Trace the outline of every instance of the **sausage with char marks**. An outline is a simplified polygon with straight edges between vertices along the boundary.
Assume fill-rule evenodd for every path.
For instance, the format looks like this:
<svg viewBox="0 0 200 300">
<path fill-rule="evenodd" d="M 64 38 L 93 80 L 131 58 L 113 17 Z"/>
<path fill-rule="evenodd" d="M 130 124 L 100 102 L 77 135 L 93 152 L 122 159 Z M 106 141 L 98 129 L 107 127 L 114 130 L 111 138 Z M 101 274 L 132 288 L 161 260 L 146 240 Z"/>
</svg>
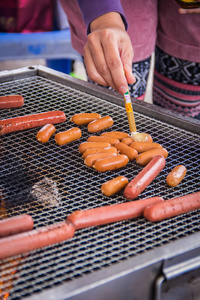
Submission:
<svg viewBox="0 0 200 300">
<path fill-rule="evenodd" d="M 13 108 L 21 107 L 24 103 L 24 98 L 20 95 L 8 95 L 6 96 L 0 96 L 0 109 L 4 109 Z"/>
<path fill-rule="evenodd" d="M 12 217 L 2 220 L 0 220 L 0 237 L 3 237 L 26 231 L 32 230 L 34 225 L 32 217 L 29 215 L 19 215 L 17 216 Z"/>
<path fill-rule="evenodd" d="M 50 112 L 45 112 L 41 113 L 16 117 L 8 119 L 0 120 L 0 135 L 23 130 L 37 127 L 42 126 L 48 124 L 55 124 L 64 122 L 66 119 L 64 112 L 60 111 L 48 111 Z"/>
<path fill-rule="evenodd" d="M 81 113 L 73 115 L 70 119 L 70 121 L 75 123 L 75 124 L 80 126 L 83 125 L 88 125 L 89 122 L 90 124 L 90 122 L 100 118 L 101 116 L 100 114 L 96 113 Z"/>
<path fill-rule="evenodd" d="M 148 220 L 152 222 L 161 221 L 161 220 L 169 218 L 189 212 L 193 211 L 200 208 L 200 191 L 198 192 L 192 193 L 187 195 L 167 200 L 162 203 L 158 203 L 151 206 L 145 208 L 144 213 L 144 217 Z"/>
<path fill-rule="evenodd" d="M 124 195 L 127 199 L 132 200 L 136 198 L 148 185 L 152 182 L 165 166 L 165 158 L 162 156 L 157 155 L 153 158 L 139 173 L 134 179 L 129 182 L 124 191 Z"/>
<path fill-rule="evenodd" d="M 102 172 L 110 171 L 118 169 L 124 167 L 129 161 L 128 157 L 126 155 L 122 154 L 121 154 L 114 157 L 109 158 L 99 159 L 94 163 L 94 167 L 97 171 Z"/>
<path fill-rule="evenodd" d="M 112 126 L 113 124 L 113 120 L 110 116 L 106 116 L 101 118 L 97 120 L 95 120 L 93 121 L 88 124 L 87 128 L 90 133 L 95 133 L 99 131 L 101 131 Z"/>
<path fill-rule="evenodd" d="M 26 232 L 13 235 L 13 236 L 1 238 L 0 241 L 0 259 L 3 259 L 12 256 L 28 252 L 29 251 L 37 249 L 64 241 L 73 237 L 75 230 L 74 226 L 70 223 L 63 222 L 63 223 L 56 224 L 44 227 Z"/>
<path fill-rule="evenodd" d="M 135 218 L 142 216 L 144 208 L 149 205 L 159 202 L 163 201 L 163 198 L 159 197 L 154 197 L 150 198 L 124 203 L 113 205 L 99 207 L 87 210 L 80 211 L 76 211 L 67 217 L 67 221 L 73 224 L 75 228 L 75 230 L 84 228 L 89 227 L 102 225 L 125 220 Z"/>
</svg>

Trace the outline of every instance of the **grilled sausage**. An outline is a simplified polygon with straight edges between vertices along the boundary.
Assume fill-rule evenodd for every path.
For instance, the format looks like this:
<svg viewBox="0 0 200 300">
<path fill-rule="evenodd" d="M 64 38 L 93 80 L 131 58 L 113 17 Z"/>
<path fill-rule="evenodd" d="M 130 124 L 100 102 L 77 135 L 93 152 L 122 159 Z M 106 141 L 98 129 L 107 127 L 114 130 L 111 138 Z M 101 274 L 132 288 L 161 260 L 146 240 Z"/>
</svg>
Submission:
<svg viewBox="0 0 200 300">
<path fill-rule="evenodd" d="M 77 127 L 74 127 L 70 129 L 69 130 L 57 133 L 55 136 L 56 143 L 59 145 L 63 145 L 69 143 L 78 139 L 81 138 L 82 134 L 81 130 Z"/>
<path fill-rule="evenodd" d="M 156 155 L 160 155 L 164 157 L 165 158 L 169 157 L 168 156 L 168 152 L 165 148 L 161 147 L 161 148 L 154 149 L 147 151 L 144 152 L 140 154 L 136 157 L 136 162 L 138 165 L 142 165 L 143 166 L 149 163 L 153 157 L 158 156 Z"/>
<path fill-rule="evenodd" d="M 92 135 L 94 136 L 90 136 L 87 140 L 89 142 L 107 142 L 111 144 L 112 146 L 116 144 L 117 143 L 119 143 L 119 139 L 111 137 L 103 136 L 98 136 Z"/>
<path fill-rule="evenodd" d="M 75 231 L 74 226 L 70 223 L 63 222 L 63 223 L 56 224 L 41 228 L 22 233 L 17 234 L 9 237 L 5 237 L 0 239 L 0 260 L 11 256 L 21 254 L 33 250 L 40 248 L 58 243 L 64 241 L 73 237 Z"/>
<path fill-rule="evenodd" d="M 103 136 L 115 138 L 121 140 L 124 138 L 127 138 L 129 136 L 128 133 L 123 132 L 119 131 L 113 131 L 109 132 L 105 132 L 100 135 Z"/>
<path fill-rule="evenodd" d="M 160 221 L 164 219 L 170 218 L 178 215 L 193 211 L 200 208 L 200 191 L 198 192 L 192 193 L 187 195 L 167 200 L 163 202 L 158 204 L 158 203 L 151 206 L 145 208 L 144 213 L 144 217 L 148 220 L 152 222 Z"/>
<path fill-rule="evenodd" d="M 103 148 L 93 148 L 85 150 L 82 155 L 82 158 L 84 158 L 89 155 L 93 154 L 104 153 L 114 153 L 118 154 L 118 152 L 116 148 L 112 146 L 111 147 Z"/>
<path fill-rule="evenodd" d="M 0 109 L 4 109 L 13 108 L 21 107 L 24 103 L 24 98 L 20 95 L 8 95 L 6 96 L 0 96 Z"/>
<path fill-rule="evenodd" d="M 99 207 L 92 209 L 81 211 L 76 211 L 67 217 L 67 221 L 73 224 L 75 228 L 75 230 L 84 228 L 89 227 L 102 225 L 125 220 L 135 218 L 141 216 L 145 207 L 154 203 L 163 201 L 163 198 L 159 197 L 154 197 L 150 198 L 124 203 Z"/>
<path fill-rule="evenodd" d="M 127 137 L 125 138 L 124 138 L 120 141 L 123 143 L 129 146 L 129 145 L 133 143 L 133 139 L 131 137 Z"/>
<path fill-rule="evenodd" d="M 36 138 L 39 142 L 44 143 L 48 142 L 52 135 L 55 133 L 56 129 L 54 125 L 52 124 L 47 124 L 43 126 L 38 132 L 36 136 Z"/>
<path fill-rule="evenodd" d="M 133 140 L 133 141 L 138 142 L 153 142 L 152 138 L 149 134 L 145 133 L 133 132 L 131 135 L 131 136 Z"/>
<path fill-rule="evenodd" d="M 81 154 L 87 150 L 87 149 L 98 148 L 106 148 L 111 147 L 111 144 L 107 142 L 82 142 L 79 146 L 79 151 Z"/>
<path fill-rule="evenodd" d="M 32 230 L 34 225 L 32 217 L 29 215 L 17 215 L 19 216 L 12 217 L 2 220 L 0 220 L 0 237 L 3 237 L 26 231 Z"/>
<path fill-rule="evenodd" d="M 96 113 L 81 113 L 73 115 L 70 119 L 70 121 L 75 123 L 75 124 L 80 126 L 83 125 L 88 125 L 89 122 L 90 124 L 90 122 L 100 118 L 101 116 L 100 114 Z"/>
<path fill-rule="evenodd" d="M 129 159 L 130 160 L 134 160 L 138 154 L 136 150 L 121 142 L 120 142 L 115 145 L 116 149 L 120 152 L 119 153 L 127 155 L 127 156 Z"/>
<path fill-rule="evenodd" d="M 132 200 L 136 198 L 155 178 L 161 171 L 164 168 L 165 164 L 165 158 L 162 156 L 158 155 L 153 158 L 139 173 L 134 179 L 129 182 L 124 191 L 124 195 L 127 199 Z"/>
<path fill-rule="evenodd" d="M 8 119 L 0 120 L 0 135 L 5 134 L 12 132 L 19 131 L 31 128 L 33 128 L 41 126 L 48 124 L 55 124 L 63 122 L 67 119 L 63 111 L 50 111 L 48 112 L 47 112 L 36 114 L 22 116 Z"/>
<path fill-rule="evenodd" d="M 104 195 L 109 196 L 110 196 L 119 192 L 123 189 L 124 189 L 126 185 L 127 185 L 129 181 L 128 180 L 125 176 L 118 176 L 108 181 L 103 183 L 101 187 L 101 191 Z"/>
<path fill-rule="evenodd" d="M 179 165 L 175 166 L 171 172 L 167 175 L 166 181 L 168 185 L 168 186 L 173 187 L 175 187 L 182 181 L 186 174 L 187 170 L 185 166 L 183 165 Z"/>
<path fill-rule="evenodd" d="M 96 160 L 104 158 L 108 158 L 108 159 L 117 155 L 116 153 L 99 153 L 97 154 L 93 154 L 86 156 L 85 160 L 84 158 L 84 162 L 88 167 L 92 167 L 94 164 Z"/>
<path fill-rule="evenodd" d="M 130 144 L 130 148 L 131 147 L 137 151 L 139 153 L 140 153 L 154 149 L 161 148 L 162 146 L 160 144 L 151 142 L 134 142 Z"/>
<path fill-rule="evenodd" d="M 105 116 L 97 120 L 95 120 L 93 121 L 88 124 L 87 128 L 90 133 L 95 133 L 99 131 L 101 131 L 112 126 L 113 124 L 113 119 L 109 116 Z"/>
<path fill-rule="evenodd" d="M 94 167 L 97 171 L 102 172 L 110 171 L 118 169 L 124 167 L 129 161 L 128 157 L 126 155 L 122 154 L 121 154 L 114 157 L 109 158 L 99 159 L 94 163 Z"/>
</svg>

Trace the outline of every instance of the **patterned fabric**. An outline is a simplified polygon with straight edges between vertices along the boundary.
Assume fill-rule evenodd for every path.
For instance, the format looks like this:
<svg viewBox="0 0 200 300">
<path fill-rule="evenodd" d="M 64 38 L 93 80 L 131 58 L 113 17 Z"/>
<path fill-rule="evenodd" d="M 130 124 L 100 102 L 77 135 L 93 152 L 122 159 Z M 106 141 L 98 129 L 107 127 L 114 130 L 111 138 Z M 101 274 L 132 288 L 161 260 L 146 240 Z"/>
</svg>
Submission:
<svg viewBox="0 0 200 300">
<path fill-rule="evenodd" d="M 167 54 L 157 47 L 155 53 L 155 68 L 154 75 L 153 98 L 153 103 L 184 115 L 200 119 L 200 63 L 191 62 L 174 57 Z"/>
<path fill-rule="evenodd" d="M 136 83 L 129 85 L 129 91 L 131 95 L 132 96 L 139 99 L 143 100 L 144 99 L 147 83 L 148 76 L 149 74 L 151 59 L 151 57 L 150 57 L 146 59 L 132 64 L 132 71 L 136 79 Z"/>
</svg>

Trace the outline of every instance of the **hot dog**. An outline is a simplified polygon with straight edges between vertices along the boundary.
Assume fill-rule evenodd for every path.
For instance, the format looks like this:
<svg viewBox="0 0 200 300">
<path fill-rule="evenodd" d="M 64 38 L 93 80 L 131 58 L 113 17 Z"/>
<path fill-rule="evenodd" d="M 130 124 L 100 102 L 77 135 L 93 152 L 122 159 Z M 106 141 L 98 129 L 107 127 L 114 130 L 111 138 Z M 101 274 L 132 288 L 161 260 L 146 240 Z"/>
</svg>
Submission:
<svg viewBox="0 0 200 300">
<path fill-rule="evenodd" d="M 179 165 L 175 166 L 171 172 L 167 175 L 166 181 L 168 185 L 168 186 L 173 187 L 175 187 L 182 181 L 186 174 L 187 170 L 185 166 L 183 165 Z"/>
<path fill-rule="evenodd" d="M 74 235 L 75 230 L 73 224 L 64 222 L 62 223 L 56 224 L 41 228 L 22 233 L 17 234 L 9 237 L 5 237 L 0 239 L 0 260 L 11 256 L 21 254 L 33 250 L 54 244 L 58 243 L 65 240 L 72 238 Z"/>
<path fill-rule="evenodd" d="M 193 211 L 200 208 L 200 191 L 194 193 L 179 197 L 164 201 L 164 202 L 158 204 L 158 203 L 151 206 L 145 208 L 144 213 L 144 217 L 148 220 L 152 222 L 161 221 L 161 220 L 176 216 L 182 214 Z"/>
<path fill-rule="evenodd" d="M 130 160 L 134 160 L 138 154 L 136 150 L 121 142 L 120 142 L 115 145 L 116 149 L 120 152 L 119 153 L 127 155 L 127 156 L 129 159 Z"/>
<path fill-rule="evenodd" d="M 138 142 L 153 142 L 152 138 L 149 134 L 145 133 L 134 132 L 136 133 L 132 133 L 131 138 L 132 136 L 133 141 Z"/>
<path fill-rule="evenodd" d="M 117 155 L 116 153 L 99 153 L 97 154 L 93 154 L 86 156 L 85 160 L 84 158 L 84 162 L 88 167 L 92 167 L 94 164 L 96 160 L 104 158 L 108 158 L 108 159 Z"/>
<path fill-rule="evenodd" d="M 155 178 L 161 171 L 164 168 L 165 164 L 165 158 L 162 156 L 157 155 L 153 158 L 139 173 L 126 187 L 124 191 L 124 195 L 127 199 L 132 200 L 136 198 Z"/>
<path fill-rule="evenodd" d="M 127 138 L 129 136 L 128 133 L 123 132 L 119 131 L 112 131 L 110 132 L 105 132 L 101 134 L 101 136 L 105 136 L 115 138 L 121 140 L 124 138 Z"/>
<path fill-rule="evenodd" d="M 102 172 L 110 171 L 118 169 L 124 167 L 129 161 L 128 157 L 126 155 L 122 154 L 121 154 L 114 157 L 109 158 L 99 159 L 95 162 L 93 166 L 97 171 Z"/>
<path fill-rule="evenodd" d="M 44 143 L 48 142 L 52 135 L 55 133 L 56 129 L 54 125 L 52 124 L 47 124 L 43 126 L 38 132 L 36 136 L 36 138 L 39 142 Z"/>
<path fill-rule="evenodd" d="M 117 143 L 119 143 L 119 139 L 111 137 L 105 136 L 98 136 L 92 135 L 94 136 L 90 136 L 87 140 L 89 142 L 107 142 L 111 144 L 112 146 L 116 144 Z"/>
<path fill-rule="evenodd" d="M 24 103 L 24 98 L 20 95 L 8 95 L 6 96 L 0 96 L 0 109 L 4 109 L 13 108 L 21 107 Z"/>
<path fill-rule="evenodd" d="M 100 207 L 83 211 L 76 211 L 67 217 L 67 221 L 73 224 L 75 228 L 75 230 L 84 228 L 89 227 L 102 225 L 125 220 L 135 218 L 141 216 L 145 207 L 154 203 L 163 201 L 163 198 L 159 197 L 150 198 L 124 203 L 119 204 Z"/>
<path fill-rule="evenodd" d="M 119 176 L 117 177 L 112 179 L 102 184 L 101 189 L 101 191 L 104 195 L 109 196 L 110 196 L 119 192 L 123 189 L 124 189 L 126 185 L 127 185 L 129 181 L 128 180 L 125 176 Z"/>
<path fill-rule="evenodd" d="M 63 145 L 69 143 L 78 139 L 81 138 L 82 134 L 81 130 L 77 127 L 74 127 L 70 129 L 69 130 L 57 133 L 55 136 L 56 143 L 59 145 Z"/>
<path fill-rule="evenodd" d="M 26 231 L 32 230 L 34 225 L 32 217 L 29 215 L 21 215 L 17 216 L 5 219 L 4 220 L 0 220 L 0 237 L 3 237 Z"/>
<path fill-rule="evenodd" d="M 92 121 L 100 118 L 101 116 L 100 114 L 96 113 L 81 113 L 73 115 L 70 119 L 70 121 L 75 123 L 75 124 L 80 126 L 82 125 L 86 125 Z"/>
<path fill-rule="evenodd" d="M 31 128 L 42 126 L 48 124 L 55 124 L 63 122 L 67 119 L 63 111 L 50 111 L 48 112 L 47 112 L 36 114 L 22 116 L 8 119 L 0 120 L 0 135 L 5 134 L 12 132 L 19 131 Z"/>
<path fill-rule="evenodd" d="M 154 149 L 161 148 L 162 146 L 160 144 L 151 142 L 134 142 L 130 144 L 130 148 L 131 147 L 137 151 L 139 153 L 140 153 Z"/>
<path fill-rule="evenodd" d="M 107 142 L 82 142 L 79 146 L 79 151 L 81 154 L 87 150 L 87 149 L 98 148 L 106 148 L 111 147 L 111 144 Z"/>
<path fill-rule="evenodd" d="M 152 158 L 158 155 L 160 155 L 164 157 L 165 158 L 169 157 L 168 156 L 168 152 L 165 148 L 161 147 L 161 148 L 154 149 L 147 151 L 144 152 L 140 154 L 136 157 L 136 162 L 138 165 L 142 165 L 143 166 L 150 162 Z"/>
<path fill-rule="evenodd" d="M 118 152 L 116 148 L 112 146 L 111 147 L 103 148 L 93 148 L 85 150 L 82 155 L 82 158 L 84 158 L 89 155 L 93 154 L 104 153 L 114 153 L 118 154 Z"/>
<path fill-rule="evenodd" d="M 97 120 L 95 120 L 89 123 L 87 127 L 88 131 L 88 132 L 93 133 L 97 133 L 95 132 L 101 131 L 112 126 L 113 124 L 113 119 L 109 116 L 105 116 Z"/>
<path fill-rule="evenodd" d="M 133 139 L 130 137 L 126 137 L 128 138 L 124 138 L 120 141 L 123 143 L 129 146 L 132 142 L 133 144 Z"/>
</svg>

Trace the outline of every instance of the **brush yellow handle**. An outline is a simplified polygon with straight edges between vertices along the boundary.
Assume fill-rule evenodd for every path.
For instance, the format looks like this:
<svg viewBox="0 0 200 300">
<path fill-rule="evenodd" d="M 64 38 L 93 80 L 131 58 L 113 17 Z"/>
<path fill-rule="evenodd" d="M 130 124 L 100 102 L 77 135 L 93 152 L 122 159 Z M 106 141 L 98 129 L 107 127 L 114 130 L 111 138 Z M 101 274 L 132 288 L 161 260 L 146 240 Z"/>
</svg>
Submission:
<svg viewBox="0 0 200 300">
<path fill-rule="evenodd" d="M 131 100 L 129 92 L 128 91 L 123 95 L 124 97 L 124 99 L 126 111 L 128 120 L 129 126 L 131 132 L 135 132 L 137 131 L 135 121 L 134 114 L 133 112 Z"/>
</svg>

